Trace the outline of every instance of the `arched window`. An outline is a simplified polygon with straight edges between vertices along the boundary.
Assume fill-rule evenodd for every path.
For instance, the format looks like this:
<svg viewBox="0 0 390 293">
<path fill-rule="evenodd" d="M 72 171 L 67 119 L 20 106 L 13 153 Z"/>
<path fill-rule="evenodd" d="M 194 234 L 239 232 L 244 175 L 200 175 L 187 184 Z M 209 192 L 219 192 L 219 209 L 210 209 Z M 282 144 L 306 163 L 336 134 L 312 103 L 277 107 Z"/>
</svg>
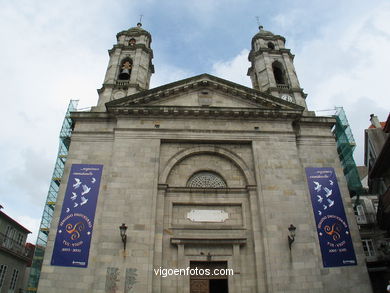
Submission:
<svg viewBox="0 0 390 293">
<path fill-rule="evenodd" d="M 277 61 L 272 64 L 272 66 L 275 80 L 277 84 L 286 84 L 283 67 L 278 61 Z"/>
<path fill-rule="evenodd" d="M 275 47 L 274 43 L 270 42 L 269 41 L 267 45 L 269 49 L 274 50 L 275 48 Z"/>
<path fill-rule="evenodd" d="M 228 186 L 227 185 L 223 178 L 219 175 L 213 172 L 207 171 L 200 171 L 202 172 L 198 172 L 191 176 L 187 183 L 187 187 L 198 188 L 225 188 Z"/>
<path fill-rule="evenodd" d="M 132 60 L 129 58 L 125 58 L 121 63 L 120 72 L 118 76 L 118 79 L 123 80 L 129 80 L 130 78 L 132 68 L 133 64 Z"/>
</svg>

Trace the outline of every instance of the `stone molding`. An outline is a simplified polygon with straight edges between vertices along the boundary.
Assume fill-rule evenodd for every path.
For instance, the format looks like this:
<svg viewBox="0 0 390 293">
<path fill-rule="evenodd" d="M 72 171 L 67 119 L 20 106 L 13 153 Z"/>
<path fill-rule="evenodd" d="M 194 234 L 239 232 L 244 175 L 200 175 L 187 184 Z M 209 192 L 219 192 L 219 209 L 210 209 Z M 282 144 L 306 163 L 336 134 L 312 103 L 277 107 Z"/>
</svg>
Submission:
<svg viewBox="0 0 390 293">
<path fill-rule="evenodd" d="M 117 108 L 129 107 L 143 105 L 165 98 L 194 90 L 205 89 L 217 90 L 225 94 L 229 94 L 236 98 L 240 98 L 253 104 L 259 106 L 259 111 L 263 108 L 267 110 L 286 110 L 295 111 L 300 114 L 304 111 L 304 107 L 283 100 L 278 97 L 253 89 L 207 74 L 203 74 L 198 76 L 193 77 L 169 84 L 152 89 L 143 91 L 130 96 L 111 101 L 105 104 L 108 112 L 112 112 Z M 205 109 L 209 107 L 201 107 Z"/>
<path fill-rule="evenodd" d="M 190 156 L 201 154 L 212 154 L 221 156 L 231 161 L 242 173 L 246 181 L 246 184 L 255 185 L 255 179 L 249 168 L 245 162 L 237 155 L 231 151 L 227 149 L 221 147 L 213 146 L 196 146 L 198 147 L 193 147 L 180 151 L 170 158 L 167 163 L 160 175 L 159 180 L 159 184 L 166 184 L 169 175 L 174 166 Z"/>
</svg>

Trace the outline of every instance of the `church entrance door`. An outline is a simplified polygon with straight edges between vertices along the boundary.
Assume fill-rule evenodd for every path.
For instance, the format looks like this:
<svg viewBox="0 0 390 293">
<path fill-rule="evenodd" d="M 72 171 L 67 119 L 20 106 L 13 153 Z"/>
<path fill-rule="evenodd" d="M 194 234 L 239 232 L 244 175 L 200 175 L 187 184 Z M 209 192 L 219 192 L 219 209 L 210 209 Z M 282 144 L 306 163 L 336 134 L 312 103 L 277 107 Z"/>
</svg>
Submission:
<svg viewBox="0 0 390 293">
<path fill-rule="evenodd" d="M 191 262 L 190 265 L 191 269 L 196 269 L 199 273 L 196 275 L 191 275 L 190 280 L 190 293 L 228 293 L 228 281 L 227 276 L 215 275 L 213 274 L 216 269 L 218 270 L 227 268 L 227 262 Z M 207 271 L 211 273 L 209 275 L 202 273 Z"/>
</svg>

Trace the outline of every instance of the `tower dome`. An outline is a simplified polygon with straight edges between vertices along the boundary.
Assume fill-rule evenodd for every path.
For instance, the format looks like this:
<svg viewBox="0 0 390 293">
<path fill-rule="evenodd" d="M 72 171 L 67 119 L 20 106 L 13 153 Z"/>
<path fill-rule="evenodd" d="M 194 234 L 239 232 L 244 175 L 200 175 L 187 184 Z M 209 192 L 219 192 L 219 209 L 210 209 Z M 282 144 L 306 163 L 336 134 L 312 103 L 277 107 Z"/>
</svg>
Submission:
<svg viewBox="0 0 390 293">
<path fill-rule="evenodd" d="M 150 33 L 144 29 L 143 30 L 142 25 L 141 23 L 137 23 L 137 26 L 135 27 L 130 28 L 130 29 L 119 32 L 116 36 L 118 41 L 119 41 L 121 37 L 138 37 L 142 35 L 143 35 L 149 38 L 151 44 L 151 42 L 152 38 Z"/>
</svg>

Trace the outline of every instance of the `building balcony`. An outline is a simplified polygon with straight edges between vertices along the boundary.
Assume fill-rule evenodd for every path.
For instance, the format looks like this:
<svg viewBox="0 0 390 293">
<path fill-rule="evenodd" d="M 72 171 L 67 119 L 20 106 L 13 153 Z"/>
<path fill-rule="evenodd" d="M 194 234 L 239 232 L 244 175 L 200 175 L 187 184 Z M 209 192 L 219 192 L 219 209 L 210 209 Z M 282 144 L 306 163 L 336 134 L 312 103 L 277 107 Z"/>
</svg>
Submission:
<svg viewBox="0 0 390 293">
<path fill-rule="evenodd" d="M 23 244 L 18 243 L 18 242 L 2 233 L 0 233 L 0 250 L 1 250 L 17 257 L 21 258 L 23 260 L 28 261 L 31 259 L 27 256 L 29 255 L 29 250 L 24 246 L 24 242 Z"/>
<path fill-rule="evenodd" d="M 277 84 L 277 88 L 282 89 L 289 89 L 289 86 L 286 84 Z"/>
<path fill-rule="evenodd" d="M 127 86 L 131 83 L 130 82 L 129 80 L 117 80 L 116 83 L 116 85 L 123 86 Z"/>
<path fill-rule="evenodd" d="M 358 225 L 372 225 L 376 224 L 376 215 L 372 213 L 366 213 L 362 215 L 354 215 L 356 216 L 356 220 Z"/>
</svg>

